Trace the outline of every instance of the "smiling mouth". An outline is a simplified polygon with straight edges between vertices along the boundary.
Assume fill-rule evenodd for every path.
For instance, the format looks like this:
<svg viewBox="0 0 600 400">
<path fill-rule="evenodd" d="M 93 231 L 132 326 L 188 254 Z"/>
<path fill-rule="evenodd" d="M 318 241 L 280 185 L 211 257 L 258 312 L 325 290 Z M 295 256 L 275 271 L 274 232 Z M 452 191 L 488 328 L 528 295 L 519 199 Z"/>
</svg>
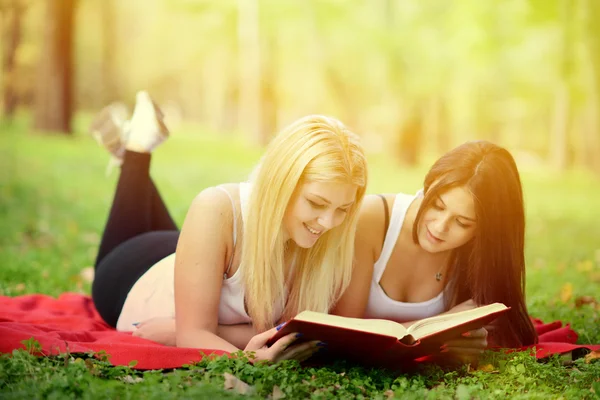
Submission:
<svg viewBox="0 0 600 400">
<path fill-rule="evenodd" d="M 312 234 L 316 236 L 319 236 L 323 231 L 316 230 L 312 228 L 305 223 L 304 224 L 305 228 Z"/>
<path fill-rule="evenodd" d="M 443 242 L 444 240 L 441 239 L 432 234 L 430 230 L 427 227 L 427 233 L 429 237 L 433 239 L 434 242 L 439 243 Z"/>
</svg>

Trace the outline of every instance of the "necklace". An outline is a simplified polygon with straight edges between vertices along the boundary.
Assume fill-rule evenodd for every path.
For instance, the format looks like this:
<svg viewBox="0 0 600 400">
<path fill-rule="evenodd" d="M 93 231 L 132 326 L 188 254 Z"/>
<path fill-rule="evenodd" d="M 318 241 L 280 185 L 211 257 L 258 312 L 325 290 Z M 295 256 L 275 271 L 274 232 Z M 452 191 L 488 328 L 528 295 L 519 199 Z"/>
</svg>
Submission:
<svg viewBox="0 0 600 400">
<path fill-rule="evenodd" d="M 442 280 L 443 275 L 442 271 L 447 267 L 448 258 L 446 258 L 442 264 L 441 268 L 438 271 L 435 275 L 435 278 L 437 282 L 441 282 Z M 444 272 L 446 272 L 445 270 Z"/>
</svg>

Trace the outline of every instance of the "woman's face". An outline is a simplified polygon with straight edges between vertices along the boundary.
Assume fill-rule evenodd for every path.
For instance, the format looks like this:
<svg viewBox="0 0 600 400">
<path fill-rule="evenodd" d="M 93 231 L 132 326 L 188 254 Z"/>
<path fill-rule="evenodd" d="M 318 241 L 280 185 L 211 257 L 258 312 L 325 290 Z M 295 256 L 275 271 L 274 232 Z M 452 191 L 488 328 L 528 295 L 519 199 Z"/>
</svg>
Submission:
<svg viewBox="0 0 600 400">
<path fill-rule="evenodd" d="M 348 211 L 356 199 L 357 186 L 352 184 L 323 182 L 309 182 L 298 185 L 290 201 L 283 219 L 283 225 L 286 239 L 292 239 L 299 247 L 308 248 L 312 247 L 323 233 L 340 225 L 346 217 Z"/>
<path fill-rule="evenodd" d="M 455 187 L 439 195 L 430 206 L 423 214 L 418 227 L 418 238 L 420 246 L 425 250 L 429 252 L 434 253 L 455 249 L 465 244 L 474 237 L 477 222 L 473 196 L 470 191 L 463 187 Z"/>
</svg>

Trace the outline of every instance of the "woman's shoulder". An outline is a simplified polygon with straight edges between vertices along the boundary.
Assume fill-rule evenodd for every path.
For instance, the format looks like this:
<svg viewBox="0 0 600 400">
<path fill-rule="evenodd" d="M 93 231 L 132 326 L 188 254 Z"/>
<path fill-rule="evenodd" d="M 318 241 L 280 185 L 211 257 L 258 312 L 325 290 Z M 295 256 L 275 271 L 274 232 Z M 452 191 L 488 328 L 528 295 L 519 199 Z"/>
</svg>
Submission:
<svg viewBox="0 0 600 400">
<path fill-rule="evenodd" d="M 385 218 L 385 210 L 387 206 L 388 212 L 391 211 L 397 195 L 395 194 L 387 194 L 374 194 L 366 195 L 364 199 L 363 204 L 361 208 L 361 218 L 365 218 L 371 220 L 381 219 L 383 221 Z"/>
<path fill-rule="evenodd" d="M 196 195 L 190 207 L 190 211 L 198 212 L 203 214 L 208 213 L 215 213 L 231 221 L 234 214 L 234 207 L 239 210 L 240 196 L 240 183 L 228 183 L 206 188 Z"/>
<path fill-rule="evenodd" d="M 365 196 L 360 212 L 357 235 L 363 240 L 367 240 L 377 246 L 382 243 L 385 236 L 386 206 L 388 210 L 388 218 L 396 196 L 395 194 L 372 194 Z"/>
<path fill-rule="evenodd" d="M 225 183 L 205 188 L 199 192 L 193 201 L 213 203 L 217 205 L 221 203 L 225 203 L 230 204 L 232 200 L 239 202 L 240 195 L 240 191 L 241 183 Z"/>
</svg>

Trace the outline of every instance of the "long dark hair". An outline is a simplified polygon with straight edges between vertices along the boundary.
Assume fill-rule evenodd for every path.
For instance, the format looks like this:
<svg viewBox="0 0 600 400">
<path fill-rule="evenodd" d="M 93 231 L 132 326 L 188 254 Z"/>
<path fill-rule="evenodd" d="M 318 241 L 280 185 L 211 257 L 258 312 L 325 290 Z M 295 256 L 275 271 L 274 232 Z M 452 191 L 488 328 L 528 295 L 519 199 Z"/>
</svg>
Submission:
<svg viewBox="0 0 600 400">
<path fill-rule="evenodd" d="M 473 141 L 464 144 L 450 151 L 436 161 L 424 179 L 424 197 L 413 226 L 413 240 L 418 244 L 418 226 L 423 215 L 439 195 L 454 187 L 466 187 L 473 195 L 477 222 L 475 235 L 468 243 L 452 251 L 445 280 L 447 287 L 447 307 L 471 299 L 479 305 L 501 302 L 510 307 L 510 311 L 496 321 L 493 343 L 503 347 L 517 347 L 537 343 L 537 335 L 527 312 L 525 297 L 525 271 L 524 248 L 525 220 L 522 188 L 518 170 L 514 159 L 506 149 L 486 141 Z"/>
</svg>

